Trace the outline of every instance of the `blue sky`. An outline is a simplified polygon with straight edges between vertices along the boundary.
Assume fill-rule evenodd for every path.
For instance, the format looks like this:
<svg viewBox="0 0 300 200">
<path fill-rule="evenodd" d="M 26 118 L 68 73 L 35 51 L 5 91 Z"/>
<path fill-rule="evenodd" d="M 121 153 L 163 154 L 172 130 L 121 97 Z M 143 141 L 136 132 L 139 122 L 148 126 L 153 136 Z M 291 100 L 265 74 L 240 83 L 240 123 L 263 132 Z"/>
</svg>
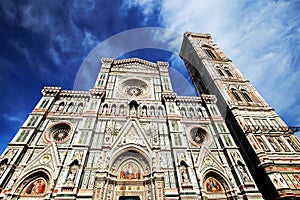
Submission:
<svg viewBox="0 0 300 200">
<path fill-rule="evenodd" d="M 0 53 L 0 89 L 1 93 L 0 116 L 0 153 L 4 150 L 7 144 L 21 126 L 41 96 L 41 89 L 45 86 L 60 86 L 64 89 L 86 89 L 91 88 L 96 77 L 95 71 L 99 70 L 97 63 L 102 56 L 123 58 L 130 57 L 139 57 L 151 61 L 161 60 L 170 62 L 174 90 L 181 95 L 194 95 L 193 91 L 188 84 L 188 76 L 176 52 L 180 49 L 181 41 L 181 35 L 186 31 L 211 34 L 213 39 L 240 70 L 253 84 L 258 91 L 283 119 L 290 126 L 300 125 L 299 111 L 300 107 L 299 81 L 300 69 L 300 1 L 273 1 L 269 0 L 251 1 L 223 0 L 210 1 L 198 0 L 183 1 L 178 0 L 153 2 L 149 0 L 81 1 L 77 0 L 55 1 L 44 1 L 34 0 L 20 1 L 13 0 L 9 1 L 0 1 L 0 36 L 1 40 Z M 144 40 L 134 36 L 137 32 L 149 34 L 149 40 Z M 129 42 L 118 46 L 113 42 L 129 38 Z M 93 69 L 89 69 L 89 63 L 96 63 Z M 184 87 L 175 84 L 184 80 Z M 137 42 L 138 46 L 129 46 Z M 114 43 L 110 47 L 106 45 Z"/>
</svg>

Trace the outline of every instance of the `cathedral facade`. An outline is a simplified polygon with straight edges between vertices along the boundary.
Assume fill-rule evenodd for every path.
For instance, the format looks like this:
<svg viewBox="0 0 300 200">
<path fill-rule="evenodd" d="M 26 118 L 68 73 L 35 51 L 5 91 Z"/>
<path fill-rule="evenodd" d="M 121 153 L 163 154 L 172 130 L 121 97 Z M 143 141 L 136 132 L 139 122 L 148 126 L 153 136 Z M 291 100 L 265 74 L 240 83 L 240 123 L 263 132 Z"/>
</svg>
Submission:
<svg viewBox="0 0 300 200">
<path fill-rule="evenodd" d="M 298 168 L 300 145 L 298 140 L 279 117 L 259 95 L 250 84 L 212 41 L 210 35 L 186 33 L 180 54 L 187 66 L 199 95 L 199 97 L 179 96 L 173 91 L 168 71 L 169 64 L 165 62 L 151 62 L 135 58 L 116 60 L 112 58 L 102 58 L 100 71 L 93 88 L 88 91 L 63 90 L 59 87 L 43 87 L 41 98 L 0 158 L 0 199 L 69 199 L 124 200 L 227 199 L 268 199 L 284 197 L 297 197 L 300 186 Z M 273 196 L 267 196 L 268 187 Z M 238 91 L 231 94 L 232 88 Z M 228 89 L 227 84 L 232 87 Z"/>
</svg>

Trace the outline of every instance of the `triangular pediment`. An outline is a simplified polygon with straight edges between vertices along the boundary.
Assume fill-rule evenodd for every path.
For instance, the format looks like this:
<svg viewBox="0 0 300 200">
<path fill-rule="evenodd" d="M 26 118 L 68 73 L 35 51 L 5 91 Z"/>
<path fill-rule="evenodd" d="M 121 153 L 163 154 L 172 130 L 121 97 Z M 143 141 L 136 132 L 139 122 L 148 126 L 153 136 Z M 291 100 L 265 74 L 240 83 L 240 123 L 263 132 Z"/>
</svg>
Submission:
<svg viewBox="0 0 300 200">
<path fill-rule="evenodd" d="M 120 130 L 120 134 L 118 139 L 114 141 L 113 145 L 112 143 L 112 149 L 117 148 L 122 146 L 135 145 L 143 147 L 150 150 L 151 149 L 151 145 L 148 140 L 147 141 L 146 135 L 143 130 L 140 123 L 135 119 L 129 119 L 124 125 L 122 129 Z"/>
<path fill-rule="evenodd" d="M 158 69 L 156 64 L 148 61 L 137 58 L 128 58 L 130 59 L 117 60 L 113 62 L 113 66 L 111 70 L 114 71 L 121 71 L 140 72 L 145 73 L 149 72 L 153 73 L 154 72 L 158 72 Z"/>
<path fill-rule="evenodd" d="M 197 160 L 196 162 L 196 166 L 198 166 L 198 169 L 201 173 L 201 171 L 205 171 L 206 169 L 211 168 L 218 169 L 218 171 L 224 171 L 224 167 L 221 161 L 220 162 L 220 158 L 215 156 L 211 151 L 204 146 L 204 148 L 203 146 L 198 154 Z"/>
<path fill-rule="evenodd" d="M 23 174 L 25 174 L 31 171 L 35 170 L 39 168 L 43 168 L 48 170 L 49 172 L 53 174 L 57 174 L 58 172 L 58 166 L 61 166 L 61 163 L 59 155 L 57 149 L 56 145 L 54 142 L 45 148 L 40 152 L 34 155 L 34 156 L 29 162 L 23 171 Z"/>
</svg>

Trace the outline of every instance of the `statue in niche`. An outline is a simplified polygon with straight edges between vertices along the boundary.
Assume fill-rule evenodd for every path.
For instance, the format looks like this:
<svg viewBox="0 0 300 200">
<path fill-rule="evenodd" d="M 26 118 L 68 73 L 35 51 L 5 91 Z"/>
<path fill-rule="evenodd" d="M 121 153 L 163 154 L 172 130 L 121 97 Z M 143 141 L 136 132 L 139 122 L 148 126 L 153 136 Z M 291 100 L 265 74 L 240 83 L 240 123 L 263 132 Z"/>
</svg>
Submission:
<svg viewBox="0 0 300 200">
<path fill-rule="evenodd" d="M 124 105 L 120 105 L 119 110 L 120 110 L 119 114 L 122 116 L 125 115 Z"/>
<path fill-rule="evenodd" d="M 158 116 L 164 116 L 163 108 L 161 107 L 159 107 L 158 110 Z"/>
<path fill-rule="evenodd" d="M 58 111 L 62 112 L 64 107 L 64 102 L 61 102 L 58 107 L 57 110 Z"/>
<path fill-rule="evenodd" d="M 70 165 L 72 166 L 70 167 L 68 175 L 66 180 L 67 184 L 73 183 L 74 185 L 74 182 L 78 169 L 79 168 L 77 164 L 72 164 L 74 165 Z"/>
<path fill-rule="evenodd" d="M 147 116 L 147 108 L 148 107 L 144 106 L 142 108 L 142 114 L 141 112 L 142 116 Z"/>
<path fill-rule="evenodd" d="M 7 163 L 5 162 L 3 163 L 1 163 L 0 166 L 0 175 L 4 172 L 7 167 Z"/>
<path fill-rule="evenodd" d="M 150 112 L 149 115 L 151 116 L 155 116 L 155 109 L 152 105 L 150 108 Z"/>
<path fill-rule="evenodd" d="M 114 115 L 116 114 L 116 106 L 114 104 L 111 109 L 111 114 Z"/>
<path fill-rule="evenodd" d="M 137 107 L 134 106 L 130 107 L 130 112 L 129 112 L 131 116 L 136 116 L 136 108 Z"/>
<path fill-rule="evenodd" d="M 239 170 L 241 174 L 242 178 L 244 181 L 245 182 L 251 182 L 247 173 L 244 165 L 243 164 L 239 164 L 238 167 Z"/>
<path fill-rule="evenodd" d="M 181 116 L 186 117 L 186 112 L 185 108 L 182 107 L 180 111 L 181 111 Z"/>
<path fill-rule="evenodd" d="M 103 107 L 102 112 L 102 114 L 107 114 L 108 105 L 106 103 Z"/>
<path fill-rule="evenodd" d="M 187 184 L 190 183 L 189 179 L 188 170 L 186 164 L 181 164 L 180 169 L 180 170 L 182 177 L 183 184 Z"/>
<path fill-rule="evenodd" d="M 238 153 L 235 153 L 234 156 L 235 161 L 237 165 L 238 171 L 239 171 L 242 178 L 244 182 L 251 182 L 251 181 L 247 172 L 245 166 L 241 160 L 240 155 L 239 157 Z"/>
<path fill-rule="evenodd" d="M 154 145 L 158 145 L 159 143 L 159 141 L 158 136 L 159 138 L 158 131 L 156 130 L 154 130 L 153 141 Z"/>
</svg>

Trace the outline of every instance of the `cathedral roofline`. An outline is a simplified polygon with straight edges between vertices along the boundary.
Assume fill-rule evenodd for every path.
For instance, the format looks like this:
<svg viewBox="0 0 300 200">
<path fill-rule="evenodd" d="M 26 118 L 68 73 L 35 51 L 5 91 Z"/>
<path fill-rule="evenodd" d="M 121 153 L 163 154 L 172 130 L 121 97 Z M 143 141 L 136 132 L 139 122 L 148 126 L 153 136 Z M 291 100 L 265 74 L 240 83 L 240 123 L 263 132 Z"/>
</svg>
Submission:
<svg viewBox="0 0 300 200">
<path fill-rule="evenodd" d="M 107 58 L 103 57 L 101 60 L 102 63 L 109 63 L 113 66 L 111 67 L 122 66 L 126 66 L 134 64 L 138 64 L 146 66 L 157 69 L 164 68 L 162 69 L 168 68 L 169 64 L 168 62 L 158 61 L 156 63 L 152 62 L 142 59 L 134 57 L 135 58 L 129 58 L 118 60 L 114 60 L 114 58 Z"/>
</svg>

